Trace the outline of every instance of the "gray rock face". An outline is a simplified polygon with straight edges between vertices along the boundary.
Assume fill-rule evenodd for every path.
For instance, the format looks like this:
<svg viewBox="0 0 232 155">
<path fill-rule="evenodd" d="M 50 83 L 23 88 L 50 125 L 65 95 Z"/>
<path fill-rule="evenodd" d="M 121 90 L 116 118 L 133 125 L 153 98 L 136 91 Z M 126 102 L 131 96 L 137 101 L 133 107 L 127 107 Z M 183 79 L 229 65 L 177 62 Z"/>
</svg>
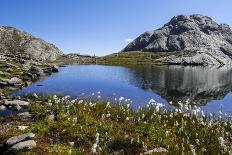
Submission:
<svg viewBox="0 0 232 155">
<path fill-rule="evenodd" d="M 9 27 L 4 26 L 0 27 L 0 49 L 1 53 L 3 53 L 8 56 L 11 55 L 13 58 L 16 54 L 29 59 L 42 60 L 47 60 L 51 61 L 56 60 L 57 56 L 63 55 L 62 53 L 55 45 L 48 43 L 41 39 L 35 37 L 25 32 L 19 30 L 13 27 Z M 2 57 L 4 57 L 3 54 Z"/>
<path fill-rule="evenodd" d="M 167 57 L 161 58 L 159 61 L 165 62 L 173 64 L 184 64 L 213 65 L 217 65 L 232 64 L 232 32 L 229 25 L 223 24 L 218 24 L 209 17 L 197 14 L 188 16 L 180 15 L 172 18 L 171 21 L 166 24 L 161 28 L 156 30 L 146 32 L 138 37 L 132 42 L 124 49 L 121 51 L 132 51 L 165 52 L 170 52 L 181 53 L 177 55 L 176 54 Z"/>
<path fill-rule="evenodd" d="M 31 133 L 26 133 L 28 134 L 25 134 L 17 136 L 12 137 L 6 141 L 6 145 L 11 146 L 17 143 L 27 140 L 31 139 L 35 137 L 35 134 Z"/>
<path fill-rule="evenodd" d="M 33 140 L 29 140 L 27 141 L 21 142 L 14 145 L 10 148 L 10 151 L 15 152 L 17 152 L 31 149 L 36 147 L 36 142 Z"/>
</svg>

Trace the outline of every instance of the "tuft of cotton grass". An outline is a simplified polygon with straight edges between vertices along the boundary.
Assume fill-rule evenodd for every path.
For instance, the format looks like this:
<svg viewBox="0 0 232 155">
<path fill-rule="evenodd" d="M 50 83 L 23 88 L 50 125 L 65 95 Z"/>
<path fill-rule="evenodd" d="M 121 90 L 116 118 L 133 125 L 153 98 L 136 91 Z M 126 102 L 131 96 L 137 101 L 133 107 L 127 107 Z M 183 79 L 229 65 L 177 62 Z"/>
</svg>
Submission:
<svg viewBox="0 0 232 155">
<path fill-rule="evenodd" d="M 93 154 L 97 154 L 97 149 L 99 141 L 99 138 L 100 134 L 98 133 L 96 133 L 96 139 L 94 145 L 93 143 L 92 152 Z"/>
</svg>

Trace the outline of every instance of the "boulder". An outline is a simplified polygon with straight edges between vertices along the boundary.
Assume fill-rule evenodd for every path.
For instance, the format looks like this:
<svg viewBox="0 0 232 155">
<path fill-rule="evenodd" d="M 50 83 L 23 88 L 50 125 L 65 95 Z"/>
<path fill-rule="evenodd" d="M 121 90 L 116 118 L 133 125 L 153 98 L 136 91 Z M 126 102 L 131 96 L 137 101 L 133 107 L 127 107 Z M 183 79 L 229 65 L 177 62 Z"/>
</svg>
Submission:
<svg viewBox="0 0 232 155">
<path fill-rule="evenodd" d="M 12 78 L 8 81 L 9 86 L 10 85 L 15 86 L 22 84 L 22 80 L 20 78 L 14 77 Z"/>
<path fill-rule="evenodd" d="M 12 108 L 12 110 L 17 111 L 21 110 L 23 108 L 19 105 L 17 104 L 13 106 L 11 106 Z"/>
<path fill-rule="evenodd" d="M 20 142 L 12 146 L 9 150 L 13 152 L 16 152 L 28 150 L 32 149 L 36 147 L 36 142 L 33 140 L 27 140 L 29 141 Z"/>
<path fill-rule="evenodd" d="M 0 110 L 6 110 L 6 107 L 3 105 L 1 105 L 0 108 Z"/>
<path fill-rule="evenodd" d="M 9 106 L 17 106 L 15 105 L 24 106 L 28 106 L 30 103 L 26 101 L 19 100 L 15 100 L 9 101 L 10 100 L 5 100 L 4 103 L 4 105 Z"/>
<path fill-rule="evenodd" d="M 144 153 L 143 152 L 144 155 L 149 154 L 163 153 L 167 153 L 169 151 L 166 149 L 161 147 L 159 148 L 155 148 L 151 150 L 147 151 Z"/>
<path fill-rule="evenodd" d="M 8 146 L 11 146 L 20 142 L 27 140 L 29 140 L 35 137 L 35 134 L 31 133 L 27 133 L 22 135 L 11 137 L 11 138 L 7 140 L 5 144 Z"/>
<path fill-rule="evenodd" d="M 30 72 L 33 74 L 36 74 L 38 76 L 43 76 L 44 75 L 44 71 L 39 67 L 35 66 L 33 66 L 30 68 Z"/>
<path fill-rule="evenodd" d="M 25 112 L 17 114 L 19 116 L 26 117 L 30 117 L 32 115 L 28 112 Z"/>
<path fill-rule="evenodd" d="M 53 65 L 52 68 L 52 72 L 58 72 L 59 71 L 59 67 L 57 65 Z"/>
</svg>

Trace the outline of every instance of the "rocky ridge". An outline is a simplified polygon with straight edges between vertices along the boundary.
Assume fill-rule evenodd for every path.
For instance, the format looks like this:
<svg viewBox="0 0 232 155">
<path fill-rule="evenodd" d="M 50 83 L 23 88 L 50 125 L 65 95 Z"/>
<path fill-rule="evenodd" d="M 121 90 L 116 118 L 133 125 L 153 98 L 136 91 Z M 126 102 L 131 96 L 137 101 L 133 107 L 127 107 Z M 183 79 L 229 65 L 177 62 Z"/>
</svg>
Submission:
<svg viewBox="0 0 232 155">
<path fill-rule="evenodd" d="M 13 27 L 5 26 L 1 26 L 0 29 L 0 52 L 1 50 L 0 57 L 2 58 L 6 57 L 10 57 L 14 58 L 15 57 L 19 57 L 22 59 L 27 59 L 42 60 L 42 61 L 46 60 L 53 61 L 55 60 L 60 56 L 64 54 L 54 45 L 49 43 L 41 39 L 35 37 L 28 33 L 22 31 Z"/>
<path fill-rule="evenodd" d="M 210 65 L 219 65 L 232 64 L 232 32 L 228 24 L 219 24 L 214 21 L 209 17 L 197 14 L 188 16 L 184 15 L 174 16 L 171 21 L 166 24 L 161 28 L 156 30 L 148 31 L 144 33 L 137 38 L 121 51 L 133 51 L 156 52 L 173 52 L 173 55 L 161 58 L 156 61 L 158 61 L 170 64 Z"/>
</svg>

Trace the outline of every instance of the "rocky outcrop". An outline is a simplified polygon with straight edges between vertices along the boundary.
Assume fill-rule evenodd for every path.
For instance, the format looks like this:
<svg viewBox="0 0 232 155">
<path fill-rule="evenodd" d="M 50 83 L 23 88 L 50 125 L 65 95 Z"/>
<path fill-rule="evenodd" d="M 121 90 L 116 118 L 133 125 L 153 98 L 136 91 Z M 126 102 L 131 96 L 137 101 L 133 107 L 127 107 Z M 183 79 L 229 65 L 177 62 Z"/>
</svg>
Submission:
<svg viewBox="0 0 232 155">
<path fill-rule="evenodd" d="M 173 52 L 173 55 L 162 58 L 156 61 L 164 62 L 171 64 L 183 64 L 206 65 L 217 65 L 232 64 L 232 32 L 229 25 L 223 24 L 218 24 L 209 17 L 197 14 L 188 16 L 180 15 L 175 17 L 161 28 L 156 30 L 146 32 L 137 38 L 126 47 L 123 51 L 133 51 L 156 52 Z"/>
<path fill-rule="evenodd" d="M 54 45 L 47 42 L 41 39 L 35 37 L 27 33 L 17 29 L 13 27 L 2 26 L 1 28 L 0 26 L 0 58 L 2 58 L 6 56 L 16 57 L 18 56 L 25 59 L 44 60 L 46 60 L 53 61 L 57 59 L 57 57 L 63 55 L 61 51 Z"/>
</svg>

